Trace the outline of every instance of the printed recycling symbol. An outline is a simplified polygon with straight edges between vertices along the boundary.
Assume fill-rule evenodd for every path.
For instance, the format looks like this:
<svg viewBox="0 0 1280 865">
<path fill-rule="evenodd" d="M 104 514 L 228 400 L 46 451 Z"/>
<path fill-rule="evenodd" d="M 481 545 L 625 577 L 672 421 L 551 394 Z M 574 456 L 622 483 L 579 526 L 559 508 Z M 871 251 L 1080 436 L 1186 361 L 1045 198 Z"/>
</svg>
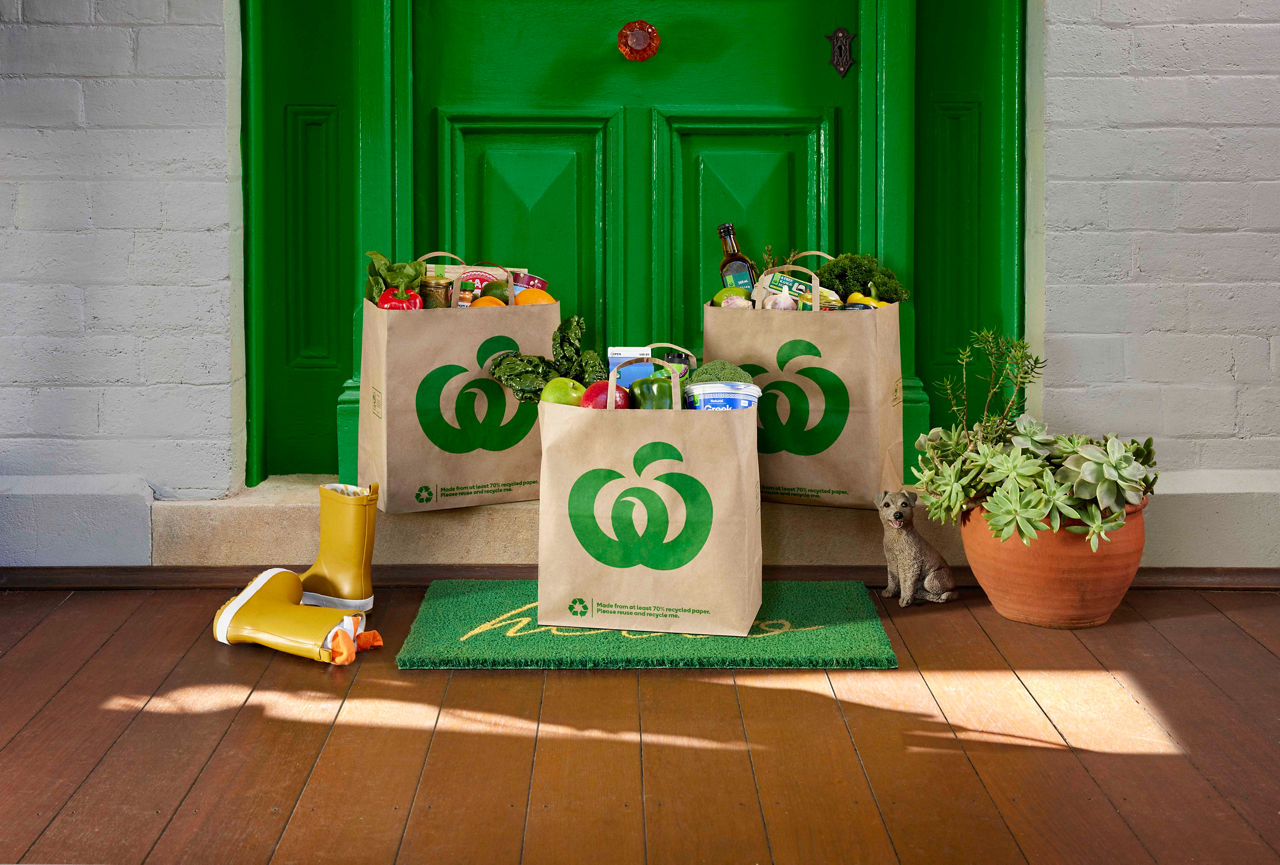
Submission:
<svg viewBox="0 0 1280 865">
<path fill-rule="evenodd" d="M 418 488 L 415 499 L 420 503 L 430 503 L 433 497 L 433 493 L 430 486 L 425 485 Z"/>
<path fill-rule="evenodd" d="M 588 606 L 583 598 L 575 598 L 570 602 L 568 610 L 572 616 L 586 616 L 588 611 Z"/>
</svg>

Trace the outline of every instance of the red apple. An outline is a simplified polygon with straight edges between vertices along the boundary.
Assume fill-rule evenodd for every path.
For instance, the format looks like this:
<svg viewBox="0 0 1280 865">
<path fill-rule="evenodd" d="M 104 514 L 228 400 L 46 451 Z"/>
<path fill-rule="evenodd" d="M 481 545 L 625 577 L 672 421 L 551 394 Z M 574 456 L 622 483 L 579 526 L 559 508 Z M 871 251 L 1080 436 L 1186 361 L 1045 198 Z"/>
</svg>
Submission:
<svg viewBox="0 0 1280 865">
<path fill-rule="evenodd" d="M 583 407 L 598 409 L 606 409 L 608 405 L 608 397 L 607 393 L 610 386 L 608 380 L 601 380 L 590 385 L 582 396 L 580 404 Z M 629 405 L 629 394 L 627 390 L 615 384 L 613 388 L 613 408 L 618 409 L 627 409 Z"/>
</svg>

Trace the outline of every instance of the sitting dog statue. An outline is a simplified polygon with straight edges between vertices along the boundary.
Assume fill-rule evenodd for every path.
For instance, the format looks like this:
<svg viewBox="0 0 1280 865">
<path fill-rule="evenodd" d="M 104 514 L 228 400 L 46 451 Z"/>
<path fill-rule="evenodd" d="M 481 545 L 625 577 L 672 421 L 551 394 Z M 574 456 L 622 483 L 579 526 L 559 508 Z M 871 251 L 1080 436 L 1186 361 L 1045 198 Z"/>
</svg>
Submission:
<svg viewBox="0 0 1280 865">
<path fill-rule="evenodd" d="M 888 565 L 888 585 L 880 594 L 885 598 L 898 596 L 900 607 L 907 607 L 915 601 L 946 602 L 958 597 L 952 572 L 942 556 L 918 534 L 913 525 L 913 511 L 917 498 L 916 492 L 901 491 L 883 491 L 876 499 L 877 508 L 884 528 L 883 548 Z"/>
</svg>

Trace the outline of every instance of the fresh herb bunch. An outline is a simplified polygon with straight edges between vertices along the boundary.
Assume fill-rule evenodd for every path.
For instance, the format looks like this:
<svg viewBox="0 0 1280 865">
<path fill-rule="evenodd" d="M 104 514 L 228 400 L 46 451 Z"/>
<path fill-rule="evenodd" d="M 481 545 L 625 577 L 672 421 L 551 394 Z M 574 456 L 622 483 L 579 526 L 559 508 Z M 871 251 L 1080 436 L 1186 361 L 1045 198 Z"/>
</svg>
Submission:
<svg viewBox="0 0 1280 865">
<path fill-rule="evenodd" d="M 399 288 L 406 291 L 416 291 L 419 282 L 426 271 L 427 264 L 422 261 L 416 261 L 400 263 L 393 263 L 385 256 L 375 251 L 369 251 L 365 253 L 371 260 L 367 267 L 368 277 L 365 288 L 365 297 L 375 303 L 387 288 Z"/>
<path fill-rule="evenodd" d="M 1086 536 L 1094 552 L 1101 541 L 1109 540 L 1107 533 L 1124 525 L 1126 504 L 1137 504 L 1153 492 L 1158 476 L 1152 439 L 1123 441 L 1112 434 L 1099 439 L 1076 435 L 1051 435 L 1045 424 L 1025 413 L 1013 418 L 1014 409 L 1022 404 L 1024 388 L 1040 377 L 1045 361 L 1033 355 L 1026 343 L 985 331 L 974 334 L 971 344 L 960 352 L 960 378 L 944 382 L 939 390 L 948 401 L 957 423 L 948 429 L 935 428 L 915 442 L 921 454 L 914 472 L 930 518 L 941 522 L 958 521 L 965 509 L 980 508 L 994 535 L 1004 541 L 1016 534 L 1027 545 L 1041 531 L 1065 530 Z M 979 418 L 969 426 L 968 368 L 976 352 L 986 360 L 985 373 L 975 369 L 974 377 L 987 383 L 987 394 Z"/>
<path fill-rule="evenodd" d="M 563 321 L 552 335 L 552 357 L 521 354 L 515 351 L 500 352 L 491 359 L 488 369 L 490 375 L 513 392 L 519 402 L 537 402 L 547 382 L 556 377 L 570 378 L 587 386 L 608 377 L 608 368 L 597 352 L 591 349 L 581 350 L 581 343 L 585 333 L 585 320 L 580 316 L 571 316 Z"/>
</svg>

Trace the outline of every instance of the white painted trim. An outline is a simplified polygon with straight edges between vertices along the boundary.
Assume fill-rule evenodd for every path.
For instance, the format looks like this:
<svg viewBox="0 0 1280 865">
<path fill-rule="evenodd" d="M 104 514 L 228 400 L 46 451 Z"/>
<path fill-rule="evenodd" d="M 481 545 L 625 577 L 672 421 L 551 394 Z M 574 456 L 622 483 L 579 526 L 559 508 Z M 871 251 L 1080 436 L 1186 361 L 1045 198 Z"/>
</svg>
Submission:
<svg viewBox="0 0 1280 865">
<path fill-rule="evenodd" d="M 1046 193 L 1045 136 L 1045 45 L 1046 41 L 1045 0 L 1028 0 L 1025 7 L 1024 80 L 1024 208 L 1023 271 L 1024 313 L 1023 334 L 1032 352 L 1042 358 L 1045 354 L 1046 302 L 1045 197 Z M 1027 411 L 1039 418 L 1044 416 L 1044 387 L 1038 382 L 1026 388 Z"/>
<path fill-rule="evenodd" d="M 281 572 L 287 572 L 286 568 L 271 568 L 258 575 L 244 590 L 225 606 L 219 615 L 215 624 L 215 637 L 220 642 L 229 645 L 227 634 L 232 620 L 238 611 L 268 582 L 270 578 Z"/>
<path fill-rule="evenodd" d="M 374 601 L 374 596 L 359 600 L 346 599 L 312 592 L 303 592 L 302 603 L 306 605 L 327 607 L 331 608 L 364 611 L 372 609 Z"/>
</svg>

